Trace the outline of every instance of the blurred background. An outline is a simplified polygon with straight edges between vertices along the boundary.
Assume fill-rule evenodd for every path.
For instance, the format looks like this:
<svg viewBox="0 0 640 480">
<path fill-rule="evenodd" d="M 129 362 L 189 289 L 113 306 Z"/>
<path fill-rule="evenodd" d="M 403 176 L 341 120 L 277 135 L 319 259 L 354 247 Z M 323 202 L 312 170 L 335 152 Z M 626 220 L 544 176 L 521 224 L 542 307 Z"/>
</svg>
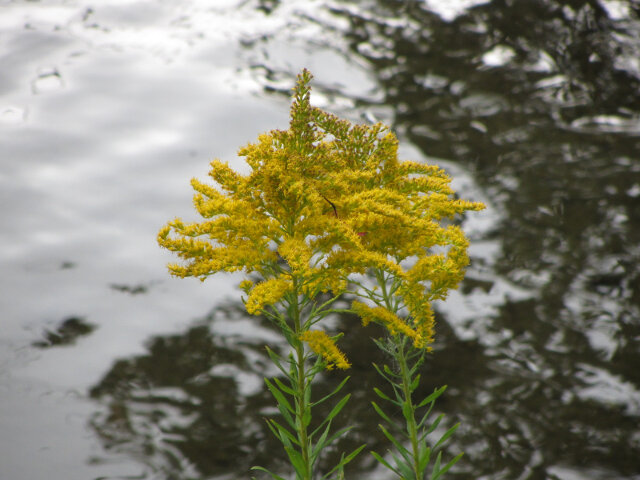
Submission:
<svg viewBox="0 0 640 480">
<path fill-rule="evenodd" d="M 154 479 L 166 480 L 250 478 L 249 467 L 256 464 L 282 471 L 284 456 L 262 420 L 274 407 L 261 378 L 274 374 L 263 345 L 279 348 L 282 340 L 266 320 L 245 315 L 235 286 L 241 278 L 224 274 L 206 281 L 170 279 L 164 265 L 174 259 L 155 245 L 156 231 L 175 215 L 192 220 L 190 177 L 206 178 L 209 161 L 216 157 L 247 171 L 236 150 L 265 131 L 288 126 L 289 93 L 297 73 L 306 66 L 315 76 L 311 103 L 352 121 L 389 123 L 400 138 L 402 158 L 439 164 L 452 174 L 460 197 L 487 203 L 488 209 L 460 221 L 471 240 L 472 263 L 463 286 L 439 305 L 435 350 L 424 367 L 422 394 L 450 385 L 435 408 L 446 414 L 446 425 L 462 422 L 446 454 L 467 453 L 446 478 L 454 480 L 640 480 L 640 2 L 628 0 L 559 1 L 467 0 L 111 0 L 0 0 L 0 480 Z M 354 318 L 336 319 L 346 334 L 341 343 L 353 363 L 348 389 L 353 395 L 343 422 L 356 428 L 340 446 L 346 450 L 364 442 L 382 454 L 387 448 L 369 404 L 376 379 L 370 363 L 385 361 Z M 361 454 L 347 473 L 350 480 L 392 478 L 367 454 Z M 319 392 L 339 383 L 340 372 L 322 376 Z"/>
</svg>

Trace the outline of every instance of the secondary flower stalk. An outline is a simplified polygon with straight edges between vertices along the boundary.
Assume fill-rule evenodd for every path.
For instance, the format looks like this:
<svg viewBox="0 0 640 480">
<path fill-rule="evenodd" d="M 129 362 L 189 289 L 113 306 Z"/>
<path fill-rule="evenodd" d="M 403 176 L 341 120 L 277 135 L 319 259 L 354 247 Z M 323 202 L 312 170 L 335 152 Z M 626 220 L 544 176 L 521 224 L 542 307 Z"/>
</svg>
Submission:
<svg viewBox="0 0 640 480">
<path fill-rule="evenodd" d="M 169 265 L 170 274 L 181 277 L 193 276 L 203 280 L 219 272 L 243 271 L 247 278 L 239 285 L 246 295 L 245 304 L 248 314 L 265 316 L 280 328 L 291 349 L 284 357 L 267 350 L 284 377 L 266 380 L 285 423 L 269 418 L 268 425 L 284 446 L 297 480 L 309 480 L 316 475 L 321 453 L 349 429 L 330 435 L 331 424 L 350 396 L 338 400 L 330 415 L 311 431 L 312 403 L 311 389 L 315 376 L 324 369 L 347 369 L 351 365 L 336 343 L 341 335 L 326 333 L 323 320 L 336 311 L 334 304 L 345 292 L 360 299 L 350 310 L 361 316 L 365 325 L 373 321 L 386 327 L 391 338 L 416 351 L 427 352 L 434 337 L 434 320 L 431 302 L 444 299 L 451 288 L 456 288 L 469 261 L 466 252 L 468 244 L 460 228 L 446 220 L 466 211 L 484 208 L 481 204 L 454 198 L 449 177 L 439 167 L 397 159 L 398 139 L 383 125 L 354 125 L 310 105 L 310 73 L 305 70 L 298 76 L 288 129 L 268 132 L 238 151 L 252 170 L 247 176 L 237 173 L 226 163 L 214 159 L 209 174 L 214 183 L 210 185 L 193 179 L 194 205 L 203 221 L 188 224 L 176 218 L 159 231 L 158 244 L 176 253 L 183 262 Z M 363 447 L 341 458 L 340 462 L 321 478 L 341 478 L 344 467 Z M 343 383 L 320 401 L 333 400 Z M 369 275 L 374 274 L 377 290 L 370 287 Z M 268 471 L 273 479 L 284 478 Z"/>
</svg>

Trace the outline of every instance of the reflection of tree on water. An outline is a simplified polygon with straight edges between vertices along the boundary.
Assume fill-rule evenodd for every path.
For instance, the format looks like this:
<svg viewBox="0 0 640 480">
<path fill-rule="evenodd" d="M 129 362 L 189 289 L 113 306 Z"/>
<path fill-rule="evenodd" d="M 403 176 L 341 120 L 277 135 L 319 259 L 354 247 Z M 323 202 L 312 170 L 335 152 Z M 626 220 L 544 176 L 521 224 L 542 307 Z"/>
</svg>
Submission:
<svg viewBox="0 0 640 480">
<path fill-rule="evenodd" d="M 277 414 L 271 394 L 264 388 L 263 377 L 275 374 L 264 346 L 267 342 L 271 348 L 277 348 L 266 329 L 271 326 L 247 315 L 240 305 L 220 308 L 204 321 L 181 334 L 154 338 L 149 342 L 147 354 L 116 362 L 108 374 L 91 390 L 91 395 L 105 404 L 105 411 L 95 416 L 92 423 L 107 449 L 132 455 L 169 479 L 177 479 L 219 475 L 232 475 L 224 478 L 249 478 L 248 468 L 253 465 L 264 465 L 276 471 L 287 464 L 282 447 L 267 428 L 264 416 Z M 372 446 L 380 442 L 380 435 L 375 431 L 377 420 L 369 405 L 372 373 L 369 362 L 376 360 L 377 350 L 372 342 L 358 333 L 358 327 L 340 343 L 353 352 L 353 368 L 347 373 L 354 376 L 348 386 L 353 395 L 347 407 L 351 414 L 350 424 L 366 423 L 371 432 L 360 429 L 339 445 L 346 451 L 351 451 L 365 441 Z M 331 392 L 343 378 L 344 372 L 331 372 L 323 375 L 314 391 L 317 396 Z M 363 471 L 374 466 L 373 458 L 363 455 L 353 468 Z M 317 419 L 327 414 L 330 404 L 317 406 Z"/>
<path fill-rule="evenodd" d="M 615 20 L 595 1 L 492 2 L 474 8 L 448 24 L 416 2 L 371 2 L 367 12 L 334 3 L 332 13 L 349 22 L 345 30 L 333 29 L 350 43 L 350 54 L 366 60 L 383 96 L 379 103 L 394 110 L 394 127 L 427 154 L 450 159 L 474 171 L 475 180 L 502 212 L 501 223 L 486 237 L 500 246 L 494 261 L 475 258 L 458 300 L 479 308 L 462 337 L 453 313 L 440 316 L 435 351 L 425 366 L 428 389 L 448 383 L 449 388 L 436 406 L 463 424 L 450 450 L 467 452 L 450 477 L 467 480 L 580 478 L 606 480 L 635 478 L 640 447 L 640 185 L 640 81 L 632 60 L 640 55 L 633 3 L 627 19 Z M 247 478 L 247 466 L 277 464 L 283 455 L 261 418 L 273 404 L 259 380 L 267 370 L 263 339 L 211 335 L 218 323 L 248 321 L 239 308 L 217 312 L 210 325 L 194 327 L 182 335 L 153 339 L 147 355 L 119 362 L 92 393 L 111 409 L 93 422 L 107 446 L 134 454 L 171 478 L 188 478 L 189 467 L 203 475 L 234 474 L 231 478 Z M 369 405 L 372 384 L 379 382 L 369 366 L 377 351 L 360 328 L 347 328 L 342 344 L 352 360 L 350 413 L 358 428 L 348 451 L 364 440 L 376 451 L 386 450 L 374 426 L 379 422 Z M 527 299 L 503 297 L 488 314 L 483 304 L 497 298 L 496 289 L 507 281 L 529 293 Z M 361 480 L 374 464 L 365 453 L 354 464 L 353 480 Z M 242 373 L 255 377 L 260 387 L 247 393 L 241 388 Z M 215 364 L 234 365 L 229 374 L 216 374 Z M 330 389 L 340 376 L 327 375 L 321 388 Z M 271 1 L 270 12 L 277 14 L 279 3 Z"/>
<path fill-rule="evenodd" d="M 440 383 L 448 383 L 460 391 L 446 408 L 463 416 L 461 448 L 468 453 L 461 463 L 471 468 L 458 478 L 547 478 L 567 467 L 585 478 L 625 478 L 638 472 L 640 401 L 640 171 L 637 156 L 640 145 L 640 73 L 635 62 L 640 52 L 638 10 L 634 3 L 620 2 L 631 10 L 628 18 L 613 20 L 598 1 L 553 2 L 493 2 L 473 8 L 450 24 L 415 4 L 401 21 L 389 22 L 390 3 L 379 2 L 375 14 L 336 9 L 351 24 L 346 34 L 354 53 L 367 59 L 380 86 L 384 105 L 394 106 L 394 125 L 427 154 L 451 159 L 474 170 L 476 182 L 500 204 L 504 217 L 496 233 L 502 250 L 494 265 L 482 265 L 532 293 L 532 299 L 506 301 L 491 318 L 477 318 L 476 339 L 484 346 L 472 362 L 463 362 L 451 352 L 468 348 L 440 327 L 443 350 L 434 355 L 429 367 Z M 478 375 L 476 361 L 486 375 Z"/>
<path fill-rule="evenodd" d="M 32 346 L 43 349 L 74 344 L 78 338 L 88 335 L 94 331 L 96 327 L 92 324 L 87 322 L 83 317 L 72 316 L 65 319 L 54 329 L 43 331 L 43 340 L 33 341 Z"/>
<path fill-rule="evenodd" d="M 512 344 L 486 348 L 475 340 L 463 341 L 441 320 L 436 353 L 429 358 L 424 374 L 428 381 L 421 395 L 443 383 L 451 386 L 436 407 L 446 412 L 449 420 L 460 420 L 463 426 L 450 451 L 466 450 L 465 460 L 452 478 L 515 478 L 527 472 L 527 478 L 549 478 L 549 466 L 570 465 L 602 467 L 623 473 L 632 473 L 637 451 L 636 411 L 577 395 L 589 382 L 579 377 L 580 363 L 607 367 L 606 362 L 594 362 L 595 354 L 584 334 L 575 331 L 570 339 L 575 355 L 569 356 L 561 343 L 556 351 L 550 348 L 557 331 L 549 326 L 538 327 L 535 339 L 529 331 L 535 319 L 535 301 L 505 304 L 499 323 L 508 322 L 515 333 Z M 257 464 L 278 468 L 286 464 L 281 447 L 265 426 L 264 415 L 274 414 L 273 401 L 262 384 L 262 376 L 272 374 L 262 340 L 251 334 L 250 320 L 239 306 L 219 309 L 208 319 L 180 334 L 152 339 L 145 355 L 119 361 L 91 392 L 106 408 L 91 421 L 107 449 L 131 455 L 168 480 L 223 475 L 219 478 L 248 478 L 247 467 Z M 348 390 L 354 394 L 348 405 L 347 423 L 357 427 L 341 446 L 347 452 L 365 441 L 371 449 L 384 452 L 386 445 L 376 429 L 378 420 L 370 406 L 372 386 L 379 384 L 369 362 L 383 362 L 368 336 L 373 330 L 352 327 L 341 343 L 353 362 Z M 353 478 L 359 478 L 375 466 L 367 454 L 360 456 L 349 470 Z M 342 376 L 334 373 L 325 376 L 314 392 L 319 395 L 334 388 Z M 215 333 L 219 326 L 240 322 L 246 335 Z M 355 319 L 346 318 L 339 320 L 353 326 Z M 265 328 L 257 320 L 252 329 Z M 616 478 L 607 475 L 584 478 Z"/>
</svg>

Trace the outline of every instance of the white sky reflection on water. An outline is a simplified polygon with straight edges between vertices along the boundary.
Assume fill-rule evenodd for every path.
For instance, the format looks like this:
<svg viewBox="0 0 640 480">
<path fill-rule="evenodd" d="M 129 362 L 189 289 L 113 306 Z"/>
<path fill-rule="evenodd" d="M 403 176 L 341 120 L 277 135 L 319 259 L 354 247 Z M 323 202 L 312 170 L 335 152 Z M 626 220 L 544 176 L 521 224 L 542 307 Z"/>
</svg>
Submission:
<svg viewBox="0 0 640 480">
<path fill-rule="evenodd" d="M 128 458 L 110 457 L 87 429 L 87 419 L 96 406 L 85 400 L 86 391 L 110 367 L 115 359 L 143 352 L 145 339 L 184 327 L 185 323 L 203 315 L 218 301 L 231 294 L 238 277 L 222 276 L 207 282 L 170 279 L 164 265 L 175 258 L 158 248 L 154 239 L 160 226 L 174 216 L 192 217 L 190 177 L 206 178 L 208 162 L 216 156 L 243 169 L 235 150 L 269 129 L 287 127 L 288 101 L 256 96 L 263 89 L 248 73 L 238 40 L 254 36 L 258 31 L 282 29 L 287 16 L 267 18 L 259 12 L 233 9 L 240 2 L 182 2 L 178 4 L 121 1 L 87 8 L 77 1 L 43 4 L 16 3 L 0 6 L 0 61 L 6 74 L 0 82 L 0 197 L 1 203 L 0 262 L 5 273 L 0 280 L 3 327 L 0 339 L 0 432 L 0 479 L 31 480 L 38 478 L 74 480 L 100 476 L 139 475 L 145 469 Z M 363 70 L 328 51 L 312 55 L 301 41 L 269 46 L 281 65 L 294 72 L 305 66 L 317 71 L 318 80 L 331 84 L 351 69 L 358 91 L 368 82 Z M 98 328 L 89 336 L 79 338 L 74 345 L 35 351 L 30 345 L 71 315 L 81 317 Z M 111 284 L 148 286 L 148 293 L 135 296 L 113 290 Z M 89 458 L 101 459 L 88 466 Z M 299 3 L 306 10 L 314 5 Z"/>
<path fill-rule="evenodd" d="M 454 20 L 459 16 L 465 13 L 468 9 L 478 5 L 489 3 L 490 0 L 423 0 L 430 10 L 438 14 L 444 20 L 449 22 Z"/>
<path fill-rule="evenodd" d="M 169 279 L 164 265 L 173 257 L 158 248 L 154 239 L 160 226 L 174 216 L 192 216 L 190 177 L 204 177 L 214 155 L 238 163 L 234 151 L 267 129 L 287 126 L 287 102 L 255 97 L 258 86 L 235 72 L 238 67 L 230 40 L 219 34 L 200 42 L 201 50 L 191 48 L 188 38 L 197 32 L 170 24 L 180 7 L 123 2 L 89 12 L 77 3 L 58 5 L 17 4 L 0 6 L 1 61 L 5 75 L 0 83 L 0 117 L 8 120 L 0 123 L 0 199 L 2 204 L 0 240 L 2 332 L 0 338 L 0 479 L 90 479 L 102 475 L 139 475 L 145 468 L 125 458 L 110 459 L 87 428 L 87 419 L 96 406 L 84 400 L 88 388 L 119 358 L 144 351 L 144 342 L 152 335 L 180 329 L 232 292 L 236 280 L 227 275 L 206 283 Z M 91 335 L 79 338 L 75 344 L 40 351 L 29 346 L 70 316 L 78 316 L 98 327 Z M 110 284 L 148 285 L 148 294 L 134 296 L 113 290 Z M 86 462 L 95 456 L 103 459 L 90 467 Z M 66 261 L 73 268 L 61 268 Z"/>
<path fill-rule="evenodd" d="M 222 276 L 204 283 L 169 278 L 164 265 L 175 258 L 157 247 L 155 239 L 158 228 L 174 216 L 192 217 L 190 177 L 206 178 L 209 160 L 218 157 L 243 169 L 234 152 L 263 131 L 287 126 L 288 104 L 284 99 L 256 95 L 263 90 L 246 67 L 253 57 L 263 63 L 265 48 L 275 70 L 296 72 L 305 65 L 315 73 L 317 82 L 340 91 L 343 97 L 329 98 L 316 91 L 313 101 L 320 106 L 352 107 L 349 96 L 374 99 L 379 95 L 363 64 L 320 46 L 310 51 L 309 39 L 322 39 L 327 46 L 339 41 L 338 36 L 309 21 L 250 51 L 243 51 L 240 42 L 254 41 L 264 33 L 283 31 L 294 14 L 320 15 L 337 28 L 347 28 L 316 1 L 298 1 L 282 7 L 278 15 L 266 16 L 242 1 L 190 1 L 175 3 L 119 1 L 93 6 L 62 0 L 45 4 L 18 2 L 0 4 L 0 62 L 4 74 L 0 81 L 0 262 L 4 274 L 0 278 L 0 306 L 3 316 L 0 349 L 0 478 L 15 480 L 65 480 L 140 475 L 145 468 L 121 457 L 109 457 L 87 429 L 87 418 L 96 407 L 85 399 L 88 388 L 118 359 L 144 351 L 144 343 L 150 336 L 184 328 L 186 323 L 207 313 L 218 301 L 233 293 L 237 277 Z M 83 318 L 98 329 L 71 345 L 41 351 L 29 346 L 72 315 Z M 147 287 L 147 293 L 135 296 L 112 289 L 111 284 Z M 470 226 L 482 233 L 495 218 L 494 213 Z M 290 89 L 290 79 L 275 79 L 271 86 Z M 463 172 L 455 172 L 456 181 L 472 190 Z M 404 157 L 421 160 L 418 151 L 405 151 Z M 247 379 L 247 388 L 253 388 L 253 379 Z"/>
</svg>

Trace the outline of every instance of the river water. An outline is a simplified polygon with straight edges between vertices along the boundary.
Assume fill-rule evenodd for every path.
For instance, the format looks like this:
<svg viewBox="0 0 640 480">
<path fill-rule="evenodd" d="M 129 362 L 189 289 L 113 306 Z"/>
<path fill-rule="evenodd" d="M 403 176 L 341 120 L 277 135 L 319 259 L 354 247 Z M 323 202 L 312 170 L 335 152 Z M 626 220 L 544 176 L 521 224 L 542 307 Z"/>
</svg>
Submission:
<svg viewBox="0 0 640 480">
<path fill-rule="evenodd" d="M 471 242 L 472 263 L 462 288 L 439 305 L 436 347 L 423 370 L 423 394 L 444 383 L 450 387 L 437 406 L 449 423 L 462 422 L 446 454 L 466 453 L 448 478 L 464 480 L 640 480 L 640 7 L 635 1 L 327 0 L 217 0 L 84 2 L 79 0 L 0 1 L 0 314 L 0 480 L 152 479 L 166 480 L 251 478 L 247 467 L 258 464 L 278 470 L 285 456 L 261 419 L 273 409 L 261 378 L 274 373 L 263 348 L 282 344 L 269 324 L 243 313 L 232 274 L 204 282 L 170 279 L 164 265 L 173 258 L 154 244 L 158 228 L 174 216 L 193 218 L 189 178 L 206 176 L 208 161 L 216 156 L 244 169 L 234 152 L 265 130 L 287 127 L 289 92 L 296 74 L 305 66 L 315 74 L 312 103 L 354 121 L 382 120 L 400 136 L 402 158 L 438 163 L 450 172 L 462 197 L 486 202 L 488 209 L 462 220 Z M 337 326 L 347 332 L 341 343 L 353 362 L 348 389 L 353 395 L 344 421 L 357 427 L 341 447 L 348 450 L 364 442 L 381 453 L 387 448 L 369 404 L 376 378 L 369 364 L 384 361 L 353 318 L 339 318 Z M 367 455 L 360 455 L 347 474 L 351 480 L 391 478 Z M 322 377 L 318 390 L 328 389 L 342 379 L 338 373 Z"/>
</svg>

